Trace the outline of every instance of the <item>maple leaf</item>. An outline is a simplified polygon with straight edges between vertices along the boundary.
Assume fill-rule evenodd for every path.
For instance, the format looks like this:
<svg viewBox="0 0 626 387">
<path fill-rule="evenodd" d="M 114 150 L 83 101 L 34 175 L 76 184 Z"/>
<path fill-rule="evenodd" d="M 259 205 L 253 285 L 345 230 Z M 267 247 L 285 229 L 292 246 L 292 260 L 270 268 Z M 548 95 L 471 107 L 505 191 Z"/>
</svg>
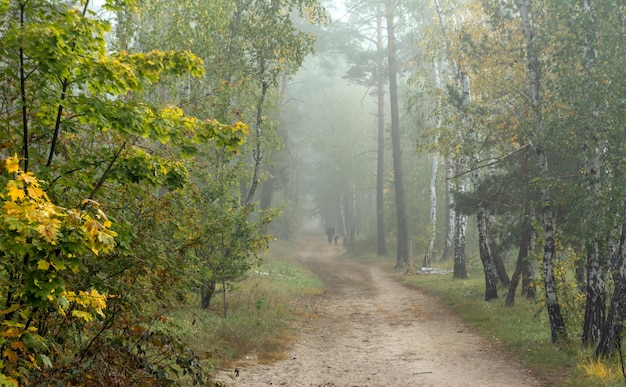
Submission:
<svg viewBox="0 0 626 387">
<path fill-rule="evenodd" d="M 33 185 L 28 188 L 28 195 L 32 198 L 37 200 L 38 199 L 45 198 L 45 192 L 38 186 L 40 185 Z"/>
<path fill-rule="evenodd" d="M 38 186 L 38 180 L 32 172 L 29 172 L 25 173 L 20 173 L 17 179 L 18 180 L 22 181 L 27 184 L 35 186 Z"/>
<path fill-rule="evenodd" d="M 25 194 L 24 190 L 19 187 L 15 181 L 12 180 L 7 183 L 7 185 L 6 189 L 8 194 L 13 202 L 24 199 L 25 195 Z"/>
<path fill-rule="evenodd" d="M 88 312 L 77 310 L 73 310 L 71 314 L 75 317 L 81 318 L 87 322 L 93 320 L 93 316 Z"/>
<path fill-rule="evenodd" d="M 60 222 L 56 219 L 52 219 L 43 223 L 37 227 L 38 232 L 45 238 L 47 242 L 54 245 L 55 243 L 57 230 Z"/>
<path fill-rule="evenodd" d="M 19 170 L 19 159 L 16 153 L 13 158 L 7 158 L 5 162 L 5 166 L 8 172 L 11 173 L 17 173 Z"/>
</svg>

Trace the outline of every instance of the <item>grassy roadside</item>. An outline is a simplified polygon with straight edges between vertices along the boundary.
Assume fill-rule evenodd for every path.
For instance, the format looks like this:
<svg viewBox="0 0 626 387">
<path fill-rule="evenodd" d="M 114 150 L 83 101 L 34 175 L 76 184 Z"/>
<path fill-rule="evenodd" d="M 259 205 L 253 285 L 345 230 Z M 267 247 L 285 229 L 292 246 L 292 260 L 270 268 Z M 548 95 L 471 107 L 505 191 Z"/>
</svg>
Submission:
<svg viewBox="0 0 626 387">
<path fill-rule="evenodd" d="M 517 298 L 515 308 L 504 308 L 504 299 L 484 303 L 483 282 L 479 275 L 473 275 L 469 280 L 453 280 L 450 275 L 434 275 L 422 275 L 402 276 L 402 281 L 407 285 L 434 295 L 461 317 L 465 324 L 520 360 L 538 377 L 551 385 L 562 385 L 575 365 L 574 352 L 567 349 L 560 349 L 550 344 L 550 332 L 546 314 L 540 304 Z"/>
<path fill-rule="evenodd" d="M 598 362 L 593 359 L 592 352 L 583 351 L 580 346 L 580 332 L 574 330 L 581 327 L 584 308 L 584 302 L 571 295 L 561 297 L 562 310 L 566 318 L 570 323 L 568 327 L 571 331 L 570 342 L 557 345 L 551 344 L 548 316 L 540 294 L 538 301 L 528 300 L 517 295 L 514 308 L 504 307 L 507 289 L 500 287 L 499 292 L 500 299 L 489 302 L 484 302 L 484 277 L 480 260 L 468 260 L 469 280 L 455 280 L 451 274 L 411 275 L 396 273 L 398 280 L 408 286 L 435 296 L 446 306 L 458 315 L 468 327 L 497 345 L 503 352 L 519 361 L 547 386 L 582 387 L 616 387 L 625 385 L 619 358 Z M 389 257 L 382 259 L 371 253 L 373 247 L 362 243 L 351 247 L 349 255 L 360 262 L 381 267 L 392 273 L 395 259 Z M 452 269 L 443 265 L 443 269 Z"/>
<path fill-rule="evenodd" d="M 518 296 L 514 308 L 508 308 L 503 305 L 507 289 L 499 289 L 500 299 L 489 302 L 484 302 L 484 280 L 481 273 L 473 273 L 468 280 L 455 280 L 449 275 L 398 275 L 403 283 L 436 296 L 448 307 L 461 317 L 465 324 L 483 336 L 493 341 L 506 353 L 516 358 L 538 378 L 549 386 L 568 386 L 572 387 L 593 386 L 623 386 L 624 382 L 622 377 L 618 359 L 602 364 L 591 360 L 591 355 L 580 350 L 578 337 L 572 337 L 571 343 L 556 345 L 551 344 L 548 317 L 542 302 L 530 301 Z"/>
<path fill-rule="evenodd" d="M 223 317 L 222 293 L 215 294 L 210 310 L 199 309 L 199 298 L 192 300 L 185 306 L 167 316 L 176 326 L 183 339 L 193 351 L 209 358 L 203 363 L 206 369 L 234 369 L 234 365 L 239 361 L 247 359 L 262 363 L 270 363 L 284 358 L 286 350 L 295 338 L 288 321 L 305 312 L 298 300 L 304 297 L 322 293 L 324 288 L 320 280 L 297 262 L 293 256 L 293 244 L 277 241 L 272 243 L 270 251 L 265 254 L 263 264 L 247 277 L 234 285 L 227 293 L 228 317 Z"/>
<path fill-rule="evenodd" d="M 204 364 L 207 368 L 230 370 L 242 359 L 263 363 L 284 359 L 285 351 L 296 338 L 289 323 L 307 313 L 302 298 L 323 292 L 323 283 L 294 259 L 294 244 L 279 241 L 274 243 L 264 259 L 264 263 L 257 271 L 235 285 L 228 293 L 228 317 L 222 317 L 221 297 L 217 294 L 209 311 L 198 308 L 199 300 L 194 300 L 168 316 L 176 325 L 184 340 L 196 353 L 210 355 Z M 490 302 L 483 302 L 484 280 L 476 264 L 467 280 L 455 280 L 449 275 L 404 275 L 397 273 L 398 280 L 409 286 L 434 295 L 464 320 L 466 325 L 499 346 L 504 353 L 516 358 L 547 386 L 566 386 L 571 387 L 596 386 L 607 387 L 624 385 L 618 360 L 603 364 L 590 361 L 591 356 L 580 351 L 577 334 L 573 332 L 572 343 L 555 346 L 550 341 L 549 325 L 543 303 L 517 297 L 515 308 L 504 308 L 505 289 L 499 289 L 500 299 Z M 350 253 L 359 262 L 383 267 L 388 271 L 393 271 L 392 259 L 381 260 L 368 252 Z"/>
</svg>

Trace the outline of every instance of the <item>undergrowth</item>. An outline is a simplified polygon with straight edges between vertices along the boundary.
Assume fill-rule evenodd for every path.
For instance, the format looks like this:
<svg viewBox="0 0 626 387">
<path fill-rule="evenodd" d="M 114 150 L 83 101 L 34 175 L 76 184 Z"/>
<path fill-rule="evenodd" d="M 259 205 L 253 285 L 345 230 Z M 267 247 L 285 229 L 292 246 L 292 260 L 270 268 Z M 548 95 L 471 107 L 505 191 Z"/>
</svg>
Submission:
<svg viewBox="0 0 626 387">
<path fill-rule="evenodd" d="M 203 368 L 210 371 L 225 370 L 233 370 L 241 360 L 252 360 L 267 364 L 284 358 L 286 349 L 295 339 L 289 324 L 290 319 L 302 312 L 301 304 L 297 301 L 303 297 L 322 293 L 323 284 L 294 258 L 291 244 L 277 241 L 271 245 L 269 252 L 265 253 L 263 264 L 244 279 L 234 284 L 227 294 L 228 313 L 226 318 L 222 316 L 223 305 L 219 287 L 209 309 L 201 309 L 198 295 L 191 297 L 188 303 L 168 315 L 168 322 L 175 325 L 183 339 L 193 351 L 201 355 Z"/>
</svg>

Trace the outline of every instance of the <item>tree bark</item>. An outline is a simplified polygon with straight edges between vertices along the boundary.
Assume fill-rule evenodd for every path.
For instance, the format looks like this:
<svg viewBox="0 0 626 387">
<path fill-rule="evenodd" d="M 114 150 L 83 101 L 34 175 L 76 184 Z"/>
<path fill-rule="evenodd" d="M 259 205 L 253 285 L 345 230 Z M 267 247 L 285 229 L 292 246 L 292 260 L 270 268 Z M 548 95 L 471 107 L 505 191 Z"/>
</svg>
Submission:
<svg viewBox="0 0 626 387">
<path fill-rule="evenodd" d="M 601 258 L 602 251 L 597 241 L 591 241 L 587 243 L 587 281 L 585 311 L 582 338 L 582 345 L 586 347 L 596 346 L 599 340 L 601 327 L 605 320 L 606 293 L 605 286 L 605 272 L 601 265 Z"/>
<path fill-rule="evenodd" d="M 209 280 L 207 280 L 201 289 L 201 306 L 203 309 L 207 309 L 210 307 L 210 303 L 213 296 L 215 292 L 216 286 L 216 281 L 213 279 Z"/>
<path fill-rule="evenodd" d="M 446 202 L 445 213 L 445 238 L 444 249 L 441 258 L 442 262 L 448 260 L 453 251 L 455 230 L 454 229 L 455 222 L 454 199 L 452 193 L 452 185 L 451 181 L 453 169 L 452 166 L 452 160 L 448 157 L 445 158 L 445 198 Z"/>
<path fill-rule="evenodd" d="M 446 167 L 446 179 L 445 186 L 446 204 L 445 241 L 444 250 L 441 259 L 443 261 L 447 260 L 454 249 L 455 252 L 458 244 L 454 242 L 457 238 L 455 226 L 457 223 L 457 216 L 454 210 L 454 201 L 452 193 L 452 179 L 454 168 L 454 163 L 451 157 L 446 157 L 445 163 Z M 435 0 L 435 6 L 439 21 L 442 34 L 444 37 L 444 48 L 447 58 L 449 55 L 448 41 L 446 38 L 446 28 L 444 20 L 444 15 L 439 0 Z M 466 278 L 466 269 L 458 269 L 465 273 L 462 278 Z M 458 66 L 454 65 L 454 73 L 458 73 Z M 464 251 L 463 253 L 462 266 L 465 267 Z M 456 252 L 455 254 L 455 269 L 456 267 Z M 463 241 L 463 250 L 466 244 Z M 462 231 L 463 235 L 465 235 L 465 230 Z M 456 63 L 453 59 L 451 63 Z"/>
<path fill-rule="evenodd" d="M 587 262 L 586 303 L 582 339 L 582 345 L 587 347 L 597 345 L 599 340 L 601 327 L 604 322 L 606 303 L 606 252 L 600 237 L 604 231 L 601 227 L 594 225 L 593 231 L 586 244 Z M 588 189 L 591 193 L 590 198 L 591 202 L 589 214 L 591 219 L 598 219 L 594 216 L 602 217 L 603 212 L 596 204 L 600 199 L 600 172 L 602 167 L 600 159 L 601 145 L 595 129 L 586 124 L 584 128 L 586 133 L 583 146 L 584 150 L 585 175 Z M 583 66 L 586 74 L 592 79 L 593 71 L 598 59 L 595 26 L 595 5 L 594 0 L 585 0 L 583 9 L 589 20 L 590 25 L 584 26 Z M 590 118 L 598 113 L 594 110 L 595 101 L 589 100 L 587 104 L 590 108 Z"/>
<path fill-rule="evenodd" d="M 397 62 L 395 46 L 394 27 L 394 17 L 391 2 L 387 1 L 385 5 L 388 47 L 389 83 L 390 104 L 391 114 L 391 132 L 393 156 L 394 182 L 396 203 L 397 225 L 397 252 L 395 268 L 401 269 L 409 265 L 409 244 L 403 174 L 401 151 L 401 139 L 399 113 L 398 93 L 397 82 Z"/>
<path fill-rule="evenodd" d="M 429 236 L 428 247 L 424 258 L 423 267 L 429 268 L 431 265 L 436 236 L 436 207 L 437 203 L 436 192 L 436 181 L 438 169 L 438 156 L 435 152 L 432 159 L 431 178 L 429 191 L 430 195 L 430 213 Z"/>
<path fill-rule="evenodd" d="M 467 216 L 457 212 L 455 216 L 455 220 L 454 255 L 454 261 L 453 278 L 467 279 L 466 254 L 466 238 L 467 220 Z"/>
<path fill-rule="evenodd" d="M 257 110 L 256 119 L 254 127 L 255 135 L 255 146 L 253 151 L 254 167 L 252 181 L 248 193 L 244 202 L 244 206 L 250 206 L 252 202 L 259 182 L 260 176 L 261 163 L 263 158 L 262 147 L 262 139 L 263 107 L 269 86 L 267 82 L 263 81 L 261 84 L 261 94 L 257 103 Z M 264 66 L 262 66 L 263 70 L 264 73 Z"/>
<path fill-rule="evenodd" d="M 498 278 L 495 265 L 489 249 L 487 229 L 488 216 L 487 211 L 482 200 L 478 201 L 477 216 L 477 222 L 479 242 L 479 253 L 483 268 L 485 279 L 485 301 L 487 301 L 498 298 L 497 290 Z M 460 71 L 460 81 L 463 98 L 463 109 L 466 110 L 471 102 L 470 83 L 469 77 L 465 71 Z M 473 127 L 472 116 L 466 112 L 464 122 L 468 129 L 470 140 L 475 144 L 477 140 L 475 131 Z M 473 168 L 472 172 L 472 176 L 474 191 L 477 191 L 479 186 L 479 178 L 480 168 Z M 472 154 L 473 161 L 476 166 L 480 164 L 478 154 Z"/>
<path fill-rule="evenodd" d="M 423 267 L 430 267 L 433 256 L 433 252 L 435 244 L 436 234 L 437 206 L 436 183 L 438 171 L 439 156 L 436 150 L 432 157 L 431 175 L 429 191 L 430 197 L 429 239 L 426 253 L 424 257 Z M 439 136 L 439 132 L 442 121 L 442 114 L 441 110 L 442 102 L 440 96 L 437 100 L 438 110 L 436 121 L 437 133 L 434 139 L 434 143 L 437 144 Z M 435 86 L 437 89 L 441 89 L 441 78 L 439 60 L 434 60 Z"/>
<path fill-rule="evenodd" d="M 454 261 L 453 278 L 468 279 L 466 261 L 466 241 L 467 221 L 468 223 L 467 215 L 463 214 L 459 211 L 455 211 L 454 228 Z M 461 177 L 456 183 L 456 191 L 460 193 L 467 192 L 469 187 L 469 182 L 467 177 Z M 456 163 L 456 173 L 458 174 L 463 172 L 463 162 L 459 159 Z"/>
<path fill-rule="evenodd" d="M 496 237 L 490 236 L 493 235 L 489 231 L 490 228 L 488 226 L 489 245 L 489 249 L 495 268 L 499 283 L 504 287 L 508 287 L 510 284 L 510 279 L 506 270 L 504 260 L 506 257 L 506 250 L 505 252 L 501 241 Z M 495 218 L 489 215 L 488 220 Z"/>
<path fill-rule="evenodd" d="M 524 200 L 524 204 L 521 236 L 515 270 L 512 276 L 507 295 L 505 306 L 510 307 L 514 306 L 515 295 L 520 278 L 524 269 L 525 264 L 528 259 L 528 256 L 531 239 L 532 228 L 530 222 L 530 212 L 528 206 L 528 200 Z"/>
<path fill-rule="evenodd" d="M 377 49 L 378 55 L 377 62 L 377 133 L 377 169 L 376 192 L 376 208 L 377 230 L 377 256 L 385 256 L 387 252 L 386 234 L 384 218 L 385 218 L 384 205 L 384 186 L 385 182 L 384 175 L 385 143 L 385 107 L 384 84 L 383 72 L 384 62 L 384 51 L 382 29 L 382 23 L 383 11 L 379 10 L 377 17 Z"/>
<path fill-rule="evenodd" d="M 528 162 L 529 152 L 525 149 L 521 167 L 521 172 L 522 184 L 524 188 L 524 193 L 522 205 L 522 215 L 521 232 L 518 255 L 514 272 L 509 285 L 505 306 L 510 307 L 514 306 L 514 301 L 517 288 L 520 278 L 523 274 L 527 265 L 529 258 L 529 251 L 531 247 L 532 237 L 532 233 L 530 199 L 529 197 L 530 193 L 528 188 L 529 184 L 529 167 Z M 522 292 L 525 290 L 523 283 Z"/>
<path fill-rule="evenodd" d="M 545 233 L 545 238 L 543 256 L 544 286 L 548 314 L 550 322 L 552 342 L 557 342 L 564 338 L 566 333 L 564 321 L 557 295 L 553 263 L 555 252 L 553 215 L 550 194 L 545 182 L 541 187 L 540 199 L 543 204 L 542 213 L 543 228 Z M 531 104 L 533 109 L 535 124 L 535 130 L 538 135 L 543 135 L 543 120 L 539 93 L 540 87 L 539 63 L 536 52 L 532 49 L 534 34 L 531 25 L 529 0 L 519 0 L 518 4 L 523 27 L 526 59 L 527 63 Z M 546 181 L 548 166 L 547 156 L 541 142 L 536 145 L 537 162 L 542 181 Z"/>
<path fill-rule="evenodd" d="M 613 277 L 615 285 L 615 288 L 611 298 L 607 317 L 602 326 L 600 332 L 598 345 L 595 352 L 596 357 L 603 358 L 609 357 L 616 349 L 619 338 L 621 334 L 626 314 L 626 224 L 623 224 L 620 239 L 616 268 L 617 270 Z M 626 218 L 626 203 L 623 213 Z"/>
</svg>

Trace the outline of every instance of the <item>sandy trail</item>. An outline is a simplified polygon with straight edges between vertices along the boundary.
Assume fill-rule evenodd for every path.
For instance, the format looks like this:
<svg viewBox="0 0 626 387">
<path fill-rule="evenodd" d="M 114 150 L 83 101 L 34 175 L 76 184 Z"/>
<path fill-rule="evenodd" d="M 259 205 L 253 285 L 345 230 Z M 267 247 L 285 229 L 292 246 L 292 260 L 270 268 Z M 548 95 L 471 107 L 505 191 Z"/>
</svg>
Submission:
<svg viewBox="0 0 626 387">
<path fill-rule="evenodd" d="M 402 286 L 387 273 L 378 268 L 362 265 L 338 256 L 344 251 L 339 247 L 326 245 L 323 236 L 318 239 L 305 239 L 298 244 L 297 258 L 324 281 L 326 288 L 324 295 L 306 300 L 312 317 L 296 323 L 299 340 L 291 349 L 286 360 L 270 365 L 256 365 L 240 368 L 239 376 L 221 374 L 217 379 L 229 386 L 338 386 L 357 387 L 459 386 L 536 386 L 541 384 L 518 364 L 513 362 L 482 338 L 469 331 L 451 312 L 442 307 L 435 298 Z"/>
</svg>

